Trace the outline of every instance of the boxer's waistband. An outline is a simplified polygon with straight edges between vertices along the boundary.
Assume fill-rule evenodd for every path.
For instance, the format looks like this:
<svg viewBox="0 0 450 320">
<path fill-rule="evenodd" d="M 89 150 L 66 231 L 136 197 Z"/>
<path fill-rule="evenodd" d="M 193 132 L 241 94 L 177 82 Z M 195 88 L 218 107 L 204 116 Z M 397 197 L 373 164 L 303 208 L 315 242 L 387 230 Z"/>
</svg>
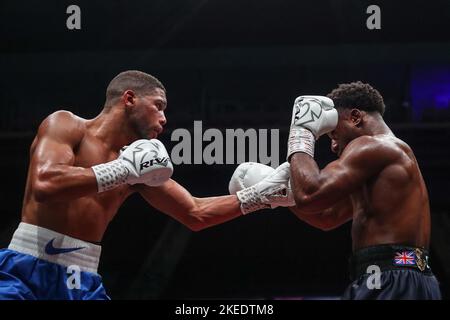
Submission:
<svg viewBox="0 0 450 320">
<path fill-rule="evenodd" d="M 40 259 L 68 267 L 79 267 L 80 271 L 97 273 L 101 250 L 101 246 L 74 238 L 45 228 L 34 225 L 21 222 L 16 230 L 10 243 L 8 249 L 33 256 Z"/>
<path fill-rule="evenodd" d="M 360 277 L 361 275 L 374 272 L 374 270 L 378 270 L 382 271 L 400 269 L 404 270 L 406 269 L 415 270 L 430 275 L 432 274 L 431 269 L 428 264 L 429 258 L 428 250 L 421 248 L 394 244 L 392 245 L 380 245 L 363 248 L 354 252 L 349 261 L 349 272 L 351 280 L 353 281 Z"/>
</svg>

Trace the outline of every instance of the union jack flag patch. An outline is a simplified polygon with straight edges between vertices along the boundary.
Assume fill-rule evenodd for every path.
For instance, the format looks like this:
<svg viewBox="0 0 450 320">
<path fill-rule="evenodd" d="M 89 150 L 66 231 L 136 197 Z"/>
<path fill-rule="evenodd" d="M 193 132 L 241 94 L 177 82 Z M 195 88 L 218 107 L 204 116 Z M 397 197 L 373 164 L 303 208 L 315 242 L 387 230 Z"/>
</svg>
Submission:
<svg viewBox="0 0 450 320">
<path fill-rule="evenodd" d="M 416 263 L 415 259 L 415 255 L 414 251 L 403 251 L 401 252 L 397 252 L 395 257 L 394 260 L 394 265 L 403 265 L 401 266 L 410 265 L 415 265 Z"/>
</svg>

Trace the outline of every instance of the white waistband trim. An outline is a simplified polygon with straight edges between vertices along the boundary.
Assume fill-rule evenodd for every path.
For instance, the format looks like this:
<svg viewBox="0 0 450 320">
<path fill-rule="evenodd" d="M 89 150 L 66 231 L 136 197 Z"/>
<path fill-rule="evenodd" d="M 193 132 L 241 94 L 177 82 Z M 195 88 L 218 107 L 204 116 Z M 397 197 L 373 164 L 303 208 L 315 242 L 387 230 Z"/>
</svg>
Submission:
<svg viewBox="0 0 450 320">
<path fill-rule="evenodd" d="M 68 267 L 71 266 L 77 266 L 83 271 L 97 273 L 98 265 L 101 252 L 101 246 L 87 242 L 41 227 L 21 222 L 14 234 L 8 249 L 31 255 L 37 258 Z"/>
</svg>

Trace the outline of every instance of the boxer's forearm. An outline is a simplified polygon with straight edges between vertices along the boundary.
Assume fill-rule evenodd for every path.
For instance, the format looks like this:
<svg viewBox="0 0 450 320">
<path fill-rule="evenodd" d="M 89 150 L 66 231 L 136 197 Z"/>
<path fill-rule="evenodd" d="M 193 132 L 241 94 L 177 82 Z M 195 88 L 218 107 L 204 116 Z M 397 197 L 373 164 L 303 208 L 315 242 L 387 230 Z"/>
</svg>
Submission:
<svg viewBox="0 0 450 320">
<path fill-rule="evenodd" d="M 212 226 L 220 224 L 240 216 L 242 216 L 239 199 L 234 195 L 227 195 L 229 196 L 224 196 L 201 198 L 193 198 L 196 204 L 188 214 L 194 219 L 192 225 L 194 230 L 200 230 Z"/>
<path fill-rule="evenodd" d="M 320 212 L 321 209 L 315 207 L 317 201 L 315 201 L 314 196 L 320 188 L 320 171 L 317 164 L 313 158 L 307 154 L 299 152 L 292 155 L 290 163 L 291 177 L 291 183 L 295 200 L 297 207 L 309 212 L 314 212 L 312 211 Z"/>
<path fill-rule="evenodd" d="M 66 201 L 97 193 L 97 181 L 94 173 L 91 168 L 86 168 L 63 165 L 54 165 L 47 168 L 40 168 L 37 173 L 36 178 L 33 183 L 33 192 L 35 199 L 39 202 Z"/>
<path fill-rule="evenodd" d="M 202 229 L 222 223 L 242 215 L 240 207 L 240 203 L 236 195 L 232 195 L 213 197 L 197 198 L 192 196 L 190 192 L 173 180 L 171 179 L 166 183 L 159 187 L 151 187 L 143 185 L 137 185 L 133 186 L 133 190 L 139 192 L 150 205 L 159 210 L 169 215 L 194 231 L 198 231 Z"/>
<path fill-rule="evenodd" d="M 322 211 L 315 214 L 305 213 L 295 207 L 291 207 L 290 210 L 301 220 L 316 228 L 320 229 L 324 231 L 328 231 L 336 228 L 347 222 L 352 219 L 352 208 L 351 203 L 349 199 L 346 199 L 332 207 Z"/>
</svg>

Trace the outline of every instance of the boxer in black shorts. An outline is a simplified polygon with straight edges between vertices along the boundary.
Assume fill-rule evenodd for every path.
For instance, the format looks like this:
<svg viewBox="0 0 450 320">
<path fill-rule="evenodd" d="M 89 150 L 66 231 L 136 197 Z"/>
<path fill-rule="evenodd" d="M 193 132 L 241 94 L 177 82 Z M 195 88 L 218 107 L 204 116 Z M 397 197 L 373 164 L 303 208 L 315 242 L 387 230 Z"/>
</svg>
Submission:
<svg viewBox="0 0 450 320">
<path fill-rule="evenodd" d="M 430 211 L 427 190 L 416 159 L 410 147 L 395 136 L 383 120 L 385 105 L 379 92 L 368 84 L 356 82 L 340 85 L 327 96 L 300 96 L 295 102 L 288 144 L 288 160 L 290 164 L 291 181 L 296 207 L 292 209 L 300 219 L 323 230 L 331 230 L 352 219 L 353 254 L 350 260 L 350 274 L 352 282 L 344 293 L 343 299 L 440 299 L 441 295 L 438 282 L 429 268 L 428 248 L 430 241 Z M 314 159 L 314 143 L 322 134 L 328 134 L 331 140 L 331 148 L 340 158 L 320 170 Z"/>
</svg>

